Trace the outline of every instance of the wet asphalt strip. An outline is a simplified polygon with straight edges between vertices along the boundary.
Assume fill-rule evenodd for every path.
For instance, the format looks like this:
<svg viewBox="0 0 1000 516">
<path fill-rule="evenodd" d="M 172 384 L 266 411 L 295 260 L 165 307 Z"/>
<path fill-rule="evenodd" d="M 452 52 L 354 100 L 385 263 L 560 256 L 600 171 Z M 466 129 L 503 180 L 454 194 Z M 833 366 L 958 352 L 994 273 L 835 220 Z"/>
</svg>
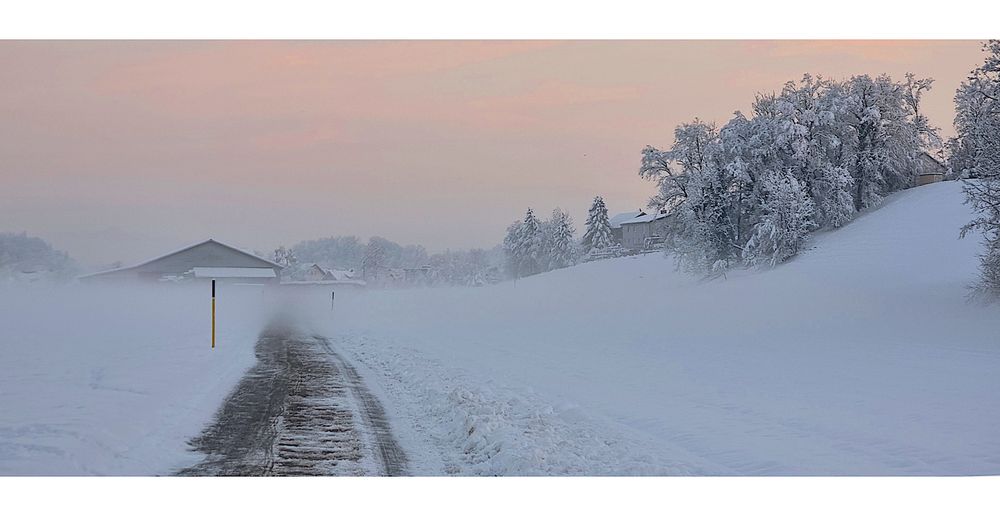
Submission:
<svg viewBox="0 0 1000 516">
<path fill-rule="evenodd" d="M 355 368 L 336 351 L 328 339 L 321 336 L 298 334 L 290 324 L 274 323 L 261 333 L 256 346 L 257 363 L 244 376 L 228 397 L 210 425 L 190 443 L 193 449 L 206 455 L 204 460 L 176 473 L 183 476 L 266 476 L 365 475 L 397 476 L 406 474 L 406 456 L 393 437 L 383 406 L 367 388 Z"/>
</svg>

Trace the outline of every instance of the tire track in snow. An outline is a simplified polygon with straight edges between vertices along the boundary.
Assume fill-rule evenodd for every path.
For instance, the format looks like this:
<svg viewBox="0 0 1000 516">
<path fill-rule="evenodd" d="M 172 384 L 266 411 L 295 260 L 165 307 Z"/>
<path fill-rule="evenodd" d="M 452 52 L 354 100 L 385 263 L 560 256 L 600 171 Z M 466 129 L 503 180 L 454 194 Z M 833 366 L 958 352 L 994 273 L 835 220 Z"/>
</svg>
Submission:
<svg viewBox="0 0 1000 516">
<path fill-rule="evenodd" d="M 382 404 L 367 389 L 353 366 L 335 351 L 325 338 L 318 336 L 308 337 L 297 334 L 290 325 L 278 322 L 273 324 L 261 334 L 256 346 L 257 362 L 246 374 L 221 407 L 212 424 L 191 442 L 192 448 L 206 454 L 206 458 L 197 464 L 179 471 L 179 475 L 192 476 L 402 475 L 406 473 L 406 457 L 392 436 Z"/>
<path fill-rule="evenodd" d="M 383 473 L 388 476 L 400 476 L 406 474 L 406 455 L 393 437 L 384 408 L 377 398 L 367 388 L 355 368 L 335 351 L 327 338 L 317 335 L 312 337 L 326 350 L 332 360 L 337 363 L 344 374 L 354 396 L 361 406 L 361 415 L 365 423 L 365 427 L 370 430 L 380 459 Z"/>
</svg>

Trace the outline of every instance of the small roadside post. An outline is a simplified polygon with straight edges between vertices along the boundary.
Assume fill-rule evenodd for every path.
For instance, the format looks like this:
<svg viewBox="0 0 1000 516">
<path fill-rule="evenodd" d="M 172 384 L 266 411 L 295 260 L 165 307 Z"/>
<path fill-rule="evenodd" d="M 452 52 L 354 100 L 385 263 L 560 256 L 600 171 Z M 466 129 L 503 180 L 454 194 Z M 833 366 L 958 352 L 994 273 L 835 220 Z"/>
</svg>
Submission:
<svg viewBox="0 0 1000 516">
<path fill-rule="evenodd" d="M 216 334 L 216 281 L 214 278 L 211 282 L 211 313 L 212 317 L 211 340 L 211 346 L 213 350 L 215 348 Z"/>
<path fill-rule="evenodd" d="M 331 291 L 331 311 L 335 310 L 334 309 L 335 293 L 335 291 Z"/>
</svg>

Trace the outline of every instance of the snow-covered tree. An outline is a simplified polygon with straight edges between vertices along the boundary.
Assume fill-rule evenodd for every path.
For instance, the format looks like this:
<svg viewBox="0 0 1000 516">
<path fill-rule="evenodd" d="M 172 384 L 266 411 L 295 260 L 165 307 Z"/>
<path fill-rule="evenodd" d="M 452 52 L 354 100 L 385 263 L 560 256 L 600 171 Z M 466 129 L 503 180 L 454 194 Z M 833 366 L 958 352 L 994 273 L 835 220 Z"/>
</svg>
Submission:
<svg viewBox="0 0 1000 516">
<path fill-rule="evenodd" d="M 659 192 L 650 200 L 649 205 L 653 210 L 671 209 L 682 203 L 688 196 L 688 181 L 691 176 L 700 172 L 708 165 L 709 158 L 718 139 L 717 131 L 714 125 L 695 119 L 694 122 L 682 124 L 676 128 L 674 134 L 675 142 L 669 151 L 663 151 L 651 146 L 644 147 L 639 174 L 643 178 L 657 182 Z"/>
<path fill-rule="evenodd" d="M 442 285 L 479 286 L 500 281 L 504 278 L 500 271 L 503 259 L 503 250 L 499 247 L 492 249 L 473 249 L 466 251 L 445 251 L 441 253 L 437 253 L 429 257 L 429 264 L 431 268 L 431 283 Z"/>
<path fill-rule="evenodd" d="M 557 208 L 552 213 L 551 219 L 544 224 L 545 235 L 545 246 L 544 253 L 546 260 L 546 268 L 549 270 L 567 267 L 576 263 L 576 249 L 574 239 L 575 228 L 569 215 Z"/>
<path fill-rule="evenodd" d="M 813 203 L 803 185 L 790 174 L 774 173 L 762 177 L 762 187 L 761 218 L 754 226 L 753 231 L 742 253 L 742 257 L 747 265 L 756 266 L 774 266 L 797 254 L 808 235 L 816 226 L 813 217 L 815 212 Z"/>
<path fill-rule="evenodd" d="M 385 252 L 380 239 L 372 238 L 367 245 L 364 258 L 362 262 L 363 274 L 366 280 L 370 279 L 377 279 L 379 270 L 385 267 Z"/>
<path fill-rule="evenodd" d="M 521 221 L 517 220 L 510 224 L 507 229 L 502 245 L 504 251 L 506 268 L 509 275 L 515 279 L 520 277 L 520 259 L 518 255 L 520 234 L 521 230 Z"/>
<path fill-rule="evenodd" d="M 596 196 L 588 213 L 588 217 L 586 223 L 586 230 L 583 236 L 581 244 L 584 251 L 588 253 L 597 250 L 607 249 L 613 245 L 613 238 L 607 208 L 603 199 L 601 196 Z"/>
<path fill-rule="evenodd" d="M 908 75 L 903 83 L 887 77 L 856 76 L 841 82 L 805 75 L 801 81 L 786 83 L 779 93 L 758 94 L 750 116 L 738 112 L 720 129 L 699 120 L 676 127 L 673 146 L 667 152 L 648 146 L 643 150 L 639 176 L 657 182 L 659 192 L 650 200 L 650 207 L 666 208 L 672 215 L 666 236 L 667 252 L 676 256 L 686 269 L 717 274 L 735 265 L 777 264 L 797 252 L 805 234 L 817 227 L 838 227 L 850 221 L 857 211 L 875 206 L 889 193 L 911 186 L 919 154 L 940 143 L 936 133 L 920 110 L 920 101 L 933 81 Z"/>
<path fill-rule="evenodd" d="M 542 272 L 544 265 L 544 235 L 541 222 L 534 214 L 533 210 L 529 207 L 524 219 L 511 225 L 508 229 L 507 235 L 504 241 L 504 249 L 507 256 L 508 269 L 513 277 L 517 278 Z"/>
<path fill-rule="evenodd" d="M 529 208 L 521 225 L 518 242 L 517 252 L 521 264 L 519 269 L 523 275 L 530 275 L 542 272 L 544 265 L 544 238 L 541 221 L 535 216 L 533 210 Z"/>
<path fill-rule="evenodd" d="M 49 243 L 40 238 L 30 236 L 26 233 L 0 233 L 0 283 L 8 282 L 33 281 L 68 281 L 80 272 L 80 267 L 67 253 L 54 249 Z"/>
<path fill-rule="evenodd" d="M 272 261 L 280 265 L 284 266 L 288 266 L 287 255 L 288 255 L 288 251 L 284 246 L 280 246 L 274 250 L 272 254 Z"/>
<path fill-rule="evenodd" d="M 972 232 L 982 232 L 985 249 L 980 258 L 980 280 L 975 288 L 975 293 L 987 299 L 1000 299 L 1000 40 L 992 40 L 983 45 L 986 56 L 984 63 L 973 71 L 967 81 L 963 82 L 956 95 L 956 116 L 955 123 L 957 134 L 951 145 L 952 149 L 959 148 L 963 153 L 953 157 L 953 167 L 959 166 L 964 177 L 972 178 L 965 182 L 964 187 L 968 202 L 976 212 L 977 217 L 961 229 L 963 237 Z"/>
</svg>

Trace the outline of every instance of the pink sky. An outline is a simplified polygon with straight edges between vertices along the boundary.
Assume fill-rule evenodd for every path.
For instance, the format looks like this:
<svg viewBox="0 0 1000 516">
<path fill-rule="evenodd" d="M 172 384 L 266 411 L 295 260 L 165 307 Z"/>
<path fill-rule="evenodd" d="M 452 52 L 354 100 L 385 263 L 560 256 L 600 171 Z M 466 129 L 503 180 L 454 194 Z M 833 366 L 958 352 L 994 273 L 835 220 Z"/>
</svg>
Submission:
<svg viewBox="0 0 1000 516">
<path fill-rule="evenodd" d="M 937 79 L 925 102 L 930 120 L 950 135 L 954 88 L 982 58 L 977 41 L 608 41 L 139 42 L 2 42 L 0 49 L 0 231 L 29 231 L 88 264 L 138 260 L 209 236 L 262 251 L 308 239 L 341 234 L 376 235 L 437 250 L 493 246 L 502 240 L 505 227 L 529 206 L 545 216 L 556 206 L 569 211 L 581 228 L 591 198 L 601 193 L 614 213 L 643 207 L 654 187 L 636 176 L 643 145 L 670 146 L 673 126 L 696 117 L 724 123 L 735 110 L 748 110 L 756 91 L 771 91 L 807 72 L 841 79 L 855 73 L 888 73 L 900 79 L 907 71 Z"/>
</svg>

